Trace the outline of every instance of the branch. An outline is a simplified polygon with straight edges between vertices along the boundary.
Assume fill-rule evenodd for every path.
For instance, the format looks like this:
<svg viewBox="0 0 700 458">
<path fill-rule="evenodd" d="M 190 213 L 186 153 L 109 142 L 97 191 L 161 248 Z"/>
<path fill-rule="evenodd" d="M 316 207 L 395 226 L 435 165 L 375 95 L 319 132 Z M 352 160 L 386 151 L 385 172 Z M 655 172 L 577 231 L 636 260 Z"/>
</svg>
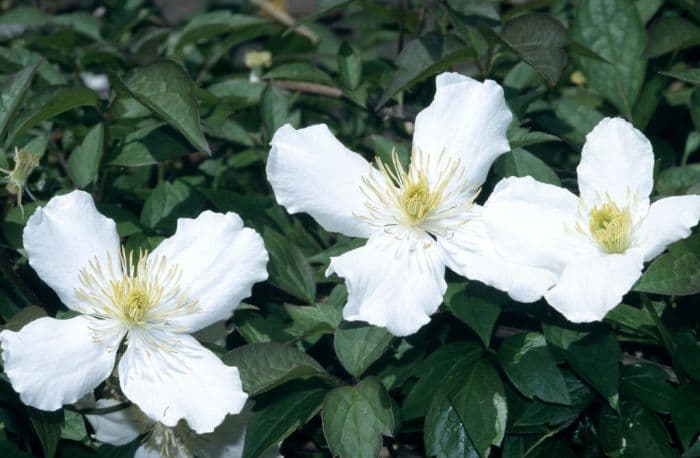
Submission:
<svg viewBox="0 0 700 458">
<path fill-rule="evenodd" d="M 251 3 L 261 8 L 266 13 L 282 24 L 288 27 L 293 27 L 294 32 L 309 39 L 313 44 L 317 44 L 319 40 L 318 36 L 310 29 L 303 25 L 294 28 L 295 19 L 285 11 L 280 9 L 276 6 L 266 0 L 251 0 Z"/>
<path fill-rule="evenodd" d="M 280 81 L 272 81 L 271 84 L 279 88 L 293 90 L 327 96 L 339 98 L 343 96 L 342 90 L 337 88 L 320 84 L 307 82 L 279 80 Z"/>
</svg>

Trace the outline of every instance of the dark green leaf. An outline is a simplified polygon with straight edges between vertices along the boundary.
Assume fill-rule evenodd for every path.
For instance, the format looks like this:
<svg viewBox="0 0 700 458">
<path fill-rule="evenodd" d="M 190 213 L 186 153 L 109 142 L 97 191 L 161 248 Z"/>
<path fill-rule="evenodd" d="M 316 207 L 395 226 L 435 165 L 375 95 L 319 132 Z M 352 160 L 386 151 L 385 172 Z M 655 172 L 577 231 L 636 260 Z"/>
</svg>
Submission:
<svg viewBox="0 0 700 458">
<path fill-rule="evenodd" d="M 384 388 L 376 377 L 367 377 L 353 387 L 339 387 L 328 393 L 323 403 L 322 415 L 324 435 L 333 454 L 342 458 L 378 456 L 382 443 L 381 436 L 392 436 L 394 427 L 394 419 L 389 398 Z"/>
<path fill-rule="evenodd" d="M 9 121 L 15 114 L 25 96 L 27 91 L 31 85 L 38 66 L 38 64 L 33 64 L 14 74 L 4 77 L 0 82 L 0 140 L 1 140 Z"/>
<path fill-rule="evenodd" d="M 700 234 L 696 234 L 687 239 L 679 241 L 669 246 L 668 253 L 660 255 L 647 269 L 634 287 L 635 291 L 669 295 L 690 295 L 700 293 Z"/>
<path fill-rule="evenodd" d="M 467 50 L 456 41 L 437 33 L 430 33 L 422 37 L 410 41 L 396 59 L 397 68 L 391 81 L 377 104 L 376 109 L 380 108 L 393 96 L 398 92 L 405 89 L 419 80 L 426 78 L 448 67 L 457 60 L 466 55 Z"/>
<path fill-rule="evenodd" d="M 461 385 L 449 398 L 453 406 L 480 456 L 487 457 L 491 445 L 500 445 L 505 433 L 508 408 L 506 402 L 504 387 L 497 371 L 486 360 L 482 360 L 473 365 L 462 381 Z"/>
<path fill-rule="evenodd" d="M 353 90 L 357 88 L 361 82 L 362 72 L 362 61 L 360 56 L 356 50 L 351 45 L 344 41 L 338 52 L 338 65 L 341 83 L 347 88 Z"/>
<path fill-rule="evenodd" d="M 101 123 L 96 125 L 88 132 L 83 141 L 71 154 L 68 161 L 68 167 L 75 182 L 79 187 L 83 188 L 89 184 L 97 181 L 98 170 L 104 147 L 104 125 Z"/>
<path fill-rule="evenodd" d="M 424 442 L 427 455 L 431 457 L 460 458 L 478 458 L 479 455 L 467 434 L 466 430 L 448 397 L 443 393 L 438 392 L 431 403 L 425 418 Z"/>
<path fill-rule="evenodd" d="M 494 171 L 501 177 L 517 176 L 519 177 L 530 176 L 542 182 L 557 185 L 561 184 L 558 176 L 547 164 L 536 156 L 522 148 L 517 148 L 499 158 L 494 165 Z"/>
<path fill-rule="evenodd" d="M 453 385 L 461 385 L 464 375 L 469 369 L 474 364 L 480 359 L 483 353 L 482 346 L 475 342 L 454 342 L 442 346 L 426 358 L 417 368 L 416 374 L 419 378 L 407 396 L 402 407 L 402 417 L 405 421 L 425 416 L 433 394 L 445 391 Z"/>
<path fill-rule="evenodd" d="M 511 49 L 536 70 L 545 80 L 548 84 L 553 85 L 557 83 L 566 64 L 566 54 L 565 49 L 569 42 L 569 37 L 566 29 L 556 18 L 545 14 L 533 13 L 519 16 L 505 23 L 501 31 L 501 36 Z"/>
<path fill-rule="evenodd" d="M 195 86 L 186 71 L 178 64 L 172 61 L 159 61 L 150 65 L 135 70 L 122 81 L 133 97 L 146 106 L 162 119 L 180 132 L 197 148 L 201 151 L 210 153 L 210 148 L 203 134 L 200 121 L 198 104 L 194 96 Z"/>
<path fill-rule="evenodd" d="M 605 63 L 589 58 L 577 56 L 574 57 L 586 76 L 589 85 L 616 106 L 616 108 L 629 117 L 642 86 L 646 67 L 646 62 L 642 56 L 644 51 L 646 40 L 645 32 L 638 15 L 631 3 L 625 0 L 583 0 L 577 9 L 572 29 L 573 37 L 609 62 Z"/>
<path fill-rule="evenodd" d="M 690 69 L 681 70 L 673 71 L 665 71 L 659 73 L 679 80 L 695 84 L 700 84 L 700 68 L 694 68 Z"/>
<path fill-rule="evenodd" d="M 445 301 L 448 308 L 454 315 L 475 331 L 486 347 L 488 347 L 494 325 L 501 311 L 500 304 L 475 295 L 469 289 L 465 290 L 461 290 Z"/>
<path fill-rule="evenodd" d="M 567 352 L 567 360 L 576 373 L 593 386 L 613 407 L 617 405 L 618 401 L 619 373 L 619 364 L 621 353 L 617 340 L 612 332 L 601 330 L 587 335 L 569 345 Z"/>
<path fill-rule="evenodd" d="M 671 416 L 679 437 L 684 447 L 688 447 L 692 441 L 700 431 L 700 389 L 694 385 L 682 385 L 675 390 L 671 403 Z"/>
<path fill-rule="evenodd" d="M 288 383 L 278 389 L 266 394 L 259 398 L 254 408 L 254 415 L 247 427 L 245 444 L 242 458 L 258 458 L 262 452 L 279 443 L 303 425 L 318 412 L 328 389 L 325 385 L 306 381 Z"/>
<path fill-rule="evenodd" d="M 504 370 L 511 381 L 521 393 L 530 398 L 534 396 L 546 402 L 569 405 L 571 403 L 565 381 L 552 356 L 547 346 L 544 336 L 536 333 L 521 333 L 504 340 L 498 352 L 498 358 Z"/>
<path fill-rule="evenodd" d="M 288 122 L 289 114 L 289 101 L 288 92 L 270 85 L 263 91 L 260 107 L 262 119 L 269 138 L 271 138 L 278 128 Z"/>
<path fill-rule="evenodd" d="M 673 51 L 700 44 L 700 28 L 688 20 L 678 16 L 661 17 L 653 22 L 648 31 L 648 43 L 645 52 L 645 56 L 649 58 L 657 57 Z"/>
<path fill-rule="evenodd" d="M 17 118 L 13 123 L 8 138 L 7 143 L 12 144 L 18 136 L 42 122 L 50 119 L 60 114 L 81 106 L 94 106 L 97 102 L 97 98 L 94 92 L 86 88 L 79 87 L 71 88 L 60 87 L 62 88 L 51 88 L 30 99 L 28 105 L 21 112 Z"/>
<path fill-rule="evenodd" d="M 667 380 L 667 374 L 659 367 L 647 364 L 636 364 L 634 365 L 622 366 L 620 388 L 622 394 L 628 397 L 635 398 L 648 409 L 660 413 L 670 413 L 671 399 L 673 395 L 673 387 Z"/>
<path fill-rule="evenodd" d="M 291 346 L 273 342 L 249 344 L 239 347 L 225 354 L 223 358 L 224 363 L 235 366 L 239 369 L 245 392 L 254 395 L 261 393 L 293 379 L 303 379 L 311 377 L 328 377 L 326 371 L 309 355 Z"/>
<path fill-rule="evenodd" d="M 385 329 L 362 323 L 348 322 L 344 322 L 336 329 L 334 337 L 334 346 L 336 354 L 344 368 L 354 377 L 358 377 L 375 361 L 384 353 L 393 339 L 393 336 Z"/>
<path fill-rule="evenodd" d="M 315 302 L 316 287 L 311 267 L 308 261 L 296 245 L 292 244 L 284 236 L 266 227 L 263 233 L 266 248 L 270 256 L 270 261 L 268 265 L 268 271 L 270 275 L 270 282 L 287 293 L 310 304 Z"/>
<path fill-rule="evenodd" d="M 29 408 L 29 418 L 40 440 L 44 452 L 44 456 L 48 458 L 54 457 L 61 435 L 61 431 L 64 420 L 64 413 L 62 409 L 52 412 L 47 412 L 32 408 Z"/>
</svg>

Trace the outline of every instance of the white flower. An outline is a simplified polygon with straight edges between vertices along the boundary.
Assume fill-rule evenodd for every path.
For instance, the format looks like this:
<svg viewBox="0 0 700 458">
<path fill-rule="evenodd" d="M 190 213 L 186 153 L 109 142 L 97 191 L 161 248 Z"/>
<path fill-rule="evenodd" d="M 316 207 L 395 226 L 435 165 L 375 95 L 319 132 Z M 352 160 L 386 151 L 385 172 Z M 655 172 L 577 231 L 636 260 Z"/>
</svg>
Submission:
<svg viewBox="0 0 700 458">
<path fill-rule="evenodd" d="M 65 320 L 42 318 L 31 322 L 18 332 L 3 331 L 0 335 L 5 372 L 24 403 L 42 410 L 55 410 L 66 404 L 75 402 L 106 379 L 112 372 L 120 345 L 124 349 L 118 364 L 119 381 L 123 393 L 151 417 L 168 426 L 175 426 L 182 418 L 198 433 L 210 432 L 230 413 L 238 413 L 246 401 L 237 368 L 227 366 L 189 334 L 215 322 L 227 319 L 242 299 L 250 295 L 252 285 L 267 278 L 266 265 L 268 258 L 261 237 L 233 213 L 221 214 L 206 211 L 195 219 L 180 219 L 174 236 L 164 241 L 151 253 L 127 254 L 120 245 L 115 223 L 98 212 L 90 195 L 80 190 L 52 198 L 45 208 L 39 208 L 28 221 L 24 231 L 24 245 L 30 265 L 55 292 L 66 306 L 81 315 Z"/>
<path fill-rule="evenodd" d="M 463 275 L 506 290 L 516 299 L 533 300 L 542 281 L 546 281 L 546 272 L 506 263 L 497 256 L 480 220 L 482 208 L 472 203 L 494 160 L 509 149 L 506 130 L 512 118 L 499 85 L 492 81 L 479 82 L 456 73 L 445 73 L 437 76 L 435 100 L 416 117 L 410 168 L 405 172 L 395 155 L 392 165 L 378 162 L 378 168 L 372 167 L 362 156 L 347 149 L 332 135 L 325 124 L 297 130 L 286 124 L 273 137 L 266 172 L 278 202 L 291 213 L 307 212 L 326 230 L 369 239 L 365 246 L 331 259 L 327 274 L 336 273 L 346 280 L 349 297 L 343 313 L 346 320 L 361 320 L 382 327 L 399 336 L 413 333 L 426 323 L 441 303 L 446 287 L 444 272 L 446 266 Z"/>
<path fill-rule="evenodd" d="M 198 435 L 181 422 L 176 427 L 168 427 L 149 418 L 135 406 L 111 412 L 97 415 L 90 414 L 85 416 L 94 429 L 94 438 L 101 442 L 118 446 L 128 444 L 143 435 L 144 439 L 135 454 L 135 458 L 156 458 L 160 457 L 181 458 L 240 458 L 243 454 L 247 424 L 252 419 L 248 407 L 240 415 L 229 415 L 212 433 Z M 120 402 L 110 399 L 101 399 L 96 402 L 97 409 L 115 406 Z M 262 453 L 261 458 L 280 458 L 279 448 L 275 446 Z"/>
<path fill-rule="evenodd" d="M 550 282 L 540 292 L 552 306 L 572 322 L 587 322 L 600 320 L 621 301 L 623 295 L 629 291 L 641 275 L 643 264 L 660 254 L 668 244 L 688 236 L 700 217 L 700 196 L 677 196 L 660 199 L 651 204 L 649 197 L 652 191 L 654 158 L 651 144 L 642 133 L 620 118 L 605 118 L 587 135 L 577 170 L 580 198 L 562 188 L 538 182 L 530 177 L 503 179 L 484 205 L 484 216 L 488 232 L 500 253 L 510 260 L 550 271 Z"/>
</svg>

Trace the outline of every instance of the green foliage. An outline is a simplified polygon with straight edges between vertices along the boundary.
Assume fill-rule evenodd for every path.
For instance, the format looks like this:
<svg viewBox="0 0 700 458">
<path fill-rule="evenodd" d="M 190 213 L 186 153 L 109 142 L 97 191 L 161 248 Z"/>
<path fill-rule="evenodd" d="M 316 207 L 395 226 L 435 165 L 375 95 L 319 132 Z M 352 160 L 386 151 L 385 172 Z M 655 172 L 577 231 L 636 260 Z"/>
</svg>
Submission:
<svg viewBox="0 0 700 458">
<path fill-rule="evenodd" d="M 100 211 L 112 218 L 127 249 L 153 249 L 175 230 L 178 218 L 194 218 L 203 210 L 233 211 L 262 235 L 269 255 L 268 280 L 257 285 L 228 322 L 218 324 L 207 344 L 227 365 L 236 366 L 253 405 L 242 456 L 253 458 L 280 443 L 283 456 L 343 457 L 416 456 L 464 458 L 578 456 L 651 457 L 700 456 L 700 311 L 700 237 L 697 229 L 645 266 L 645 274 L 601 324 L 571 324 L 543 301 L 518 303 L 493 288 L 448 272 L 445 302 L 417 334 L 397 338 L 378 326 L 342 320 L 349 292 L 342 278 L 324 276 L 331 258 L 363 245 L 364 241 L 326 232 L 307 215 L 290 215 L 278 204 L 266 179 L 265 164 L 274 131 L 288 123 L 297 128 L 325 122 L 348 149 L 388 161 L 394 148 L 404 166 L 409 160 L 415 115 L 432 101 L 435 75 L 447 70 L 498 82 L 515 117 L 507 132 L 511 149 L 495 162 L 476 202 L 482 204 L 500 178 L 524 175 L 577 192 L 576 169 L 585 135 L 605 116 L 626 117 L 653 142 L 656 160 L 653 199 L 700 193 L 700 15 L 697 1 L 600 0 L 520 2 L 455 0 L 386 2 L 321 0 L 311 7 L 284 2 L 200 2 L 194 11 L 147 0 L 98 2 L 1 2 L 0 17 L 0 168 L 12 169 L 14 147 L 27 149 L 42 159 L 28 179 L 23 214 L 15 205 L 16 197 L 0 186 L 0 315 L 3 329 L 16 331 L 41 316 L 72 317 L 27 263 L 21 231 L 34 210 L 54 196 L 79 188 L 91 192 Z M 52 413 L 26 408 L 4 374 L 0 379 L 0 457 L 50 456 L 131 457 L 140 443 L 112 446 L 95 440 L 80 403 Z M 270 53 L 254 66 L 245 59 L 250 51 Z M 259 9 L 270 3 L 293 22 Z M 108 382 L 97 388 L 98 396 L 116 390 Z"/>
</svg>

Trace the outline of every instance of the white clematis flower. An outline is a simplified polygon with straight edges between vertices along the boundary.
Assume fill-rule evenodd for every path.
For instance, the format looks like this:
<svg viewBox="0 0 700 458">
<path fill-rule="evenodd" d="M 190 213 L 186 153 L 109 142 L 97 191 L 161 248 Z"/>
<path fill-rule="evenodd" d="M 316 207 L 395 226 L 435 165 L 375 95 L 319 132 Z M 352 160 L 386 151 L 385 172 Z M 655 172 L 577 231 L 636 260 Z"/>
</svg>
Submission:
<svg viewBox="0 0 700 458">
<path fill-rule="evenodd" d="M 622 118 L 605 118 L 587 136 L 581 154 L 581 161 L 577 169 L 580 198 L 562 188 L 536 181 L 530 177 L 503 179 L 483 206 L 487 230 L 500 254 L 514 262 L 521 263 L 550 271 L 550 283 L 540 292 L 552 306 L 572 322 L 599 321 L 622 300 L 641 275 L 643 264 L 657 256 L 671 243 L 688 236 L 700 217 L 700 196 L 676 196 L 660 199 L 651 204 L 649 197 L 652 191 L 654 158 L 651 144 L 644 135 Z"/>
<path fill-rule="evenodd" d="M 127 254 L 120 244 L 115 223 L 98 212 L 90 195 L 79 190 L 65 195 L 52 198 L 44 208 L 39 208 L 28 221 L 24 231 L 24 245 L 30 265 L 55 292 L 66 306 L 81 315 L 70 319 L 41 318 L 28 324 L 18 332 L 2 331 L 0 338 L 5 372 L 24 403 L 42 410 L 55 410 L 66 404 L 75 402 L 106 379 L 113 370 L 117 353 L 123 340 L 126 345 L 118 365 L 119 380 L 123 393 L 151 417 L 168 426 L 175 426 L 182 418 L 198 433 L 210 432 L 230 413 L 239 413 L 246 400 L 237 368 L 228 366 L 188 334 L 229 317 L 242 299 L 250 295 L 253 284 L 267 278 L 266 265 L 268 257 L 261 238 L 254 230 L 244 227 L 241 219 L 234 213 L 221 214 L 205 211 L 195 219 L 180 219 L 174 236 L 164 241 L 151 253 Z"/>
<path fill-rule="evenodd" d="M 273 137 L 267 167 L 267 175 L 279 203 L 291 213 L 307 212 L 327 231 L 369 239 L 365 246 L 331 259 L 327 274 L 335 273 L 346 279 L 349 297 L 343 313 L 346 320 L 359 320 L 384 327 L 397 336 L 410 335 L 427 323 L 442 301 L 446 286 L 444 278 L 445 265 L 469 278 L 505 289 L 517 300 L 533 300 L 548 272 L 506 263 L 497 256 L 481 222 L 481 208 L 473 202 L 494 159 L 510 149 L 505 132 L 513 116 L 506 104 L 501 86 L 492 81 L 479 82 L 456 73 L 443 73 L 436 78 L 436 92 L 433 102 L 416 117 L 411 164 L 405 171 L 395 154 L 392 165 L 379 162 L 375 169 L 362 156 L 347 149 L 332 135 L 325 124 L 296 130 L 288 124 L 279 129 Z"/>
<path fill-rule="evenodd" d="M 198 435 L 181 422 L 176 427 L 168 427 L 149 418 L 135 406 L 111 412 L 97 415 L 88 414 L 86 418 L 94 429 L 94 438 L 101 442 L 117 446 L 128 444 L 141 436 L 145 437 L 135 454 L 135 458 L 157 458 L 161 457 L 176 458 L 240 458 L 243 454 L 247 425 L 251 417 L 248 407 L 238 415 L 230 415 L 211 433 Z M 118 401 L 110 399 L 101 399 L 95 404 L 97 408 L 106 408 L 118 405 Z M 280 458 L 279 448 L 274 446 L 264 452 L 260 458 Z"/>
</svg>

